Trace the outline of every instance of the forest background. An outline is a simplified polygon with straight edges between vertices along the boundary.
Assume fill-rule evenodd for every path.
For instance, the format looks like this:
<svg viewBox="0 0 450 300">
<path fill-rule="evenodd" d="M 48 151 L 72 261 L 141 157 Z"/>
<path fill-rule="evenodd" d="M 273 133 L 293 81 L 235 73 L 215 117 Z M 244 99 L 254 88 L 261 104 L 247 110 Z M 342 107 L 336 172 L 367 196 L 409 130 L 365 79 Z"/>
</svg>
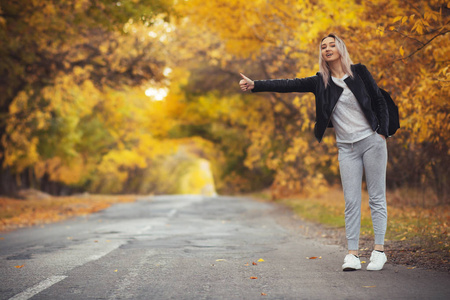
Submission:
<svg viewBox="0 0 450 300">
<path fill-rule="evenodd" d="M 415 1 L 378 0 L 370 1 L 348 0 L 258 0 L 252 1 L 218 0 L 203 1 L 125 0 L 118 1 L 60 0 L 3 0 L 0 5 L 0 164 L 0 195 L 15 195 L 19 189 L 34 188 L 57 196 L 82 192 L 116 194 L 159 194 L 192 192 L 208 183 L 208 169 L 212 169 L 215 190 L 222 194 L 247 193 L 269 188 L 272 198 L 323 191 L 340 182 L 334 134 L 330 129 L 320 145 L 313 136 L 315 98 L 311 94 L 242 94 L 239 89 L 239 71 L 254 79 L 306 77 L 318 72 L 319 41 L 332 31 L 344 39 L 354 62 L 366 64 L 379 85 L 390 92 L 399 107 L 401 129 L 389 140 L 388 188 L 422 195 L 423 204 L 449 204 L 450 88 L 449 54 L 450 50 L 450 2 L 441 0 Z"/>
</svg>

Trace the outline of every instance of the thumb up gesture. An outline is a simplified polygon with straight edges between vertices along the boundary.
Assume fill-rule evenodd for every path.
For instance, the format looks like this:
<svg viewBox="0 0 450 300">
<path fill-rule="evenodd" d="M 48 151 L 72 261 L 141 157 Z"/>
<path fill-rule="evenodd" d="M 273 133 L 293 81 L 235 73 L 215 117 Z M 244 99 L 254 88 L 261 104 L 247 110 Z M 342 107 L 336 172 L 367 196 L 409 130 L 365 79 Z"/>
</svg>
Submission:
<svg viewBox="0 0 450 300">
<path fill-rule="evenodd" d="M 243 79 L 241 79 L 239 83 L 241 90 L 245 92 L 245 91 L 252 90 L 254 87 L 254 82 L 252 80 L 241 73 L 240 74 Z"/>
</svg>

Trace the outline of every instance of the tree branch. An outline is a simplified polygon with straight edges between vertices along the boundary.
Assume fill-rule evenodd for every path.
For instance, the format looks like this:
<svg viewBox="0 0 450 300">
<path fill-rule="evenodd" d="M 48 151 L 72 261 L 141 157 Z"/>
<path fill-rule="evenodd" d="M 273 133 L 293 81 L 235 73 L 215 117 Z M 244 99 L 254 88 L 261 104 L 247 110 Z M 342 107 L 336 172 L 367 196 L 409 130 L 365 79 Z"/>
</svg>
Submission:
<svg viewBox="0 0 450 300">
<path fill-rule="evenodd" d="M 415 54 L 421 50 L 433 41 L 433 40 L 442 35 L 444 35 L 450 32 L 450 30 L 446 31 L 445 31 L 436 35 L 426 42 L 421 44 L 423 45 L 422 46 L 418 48 L 407 56 L 406 57 L 402 57 L 393 61 L 394 62 L 406 59 L 411 57 Z"/>
</svg>

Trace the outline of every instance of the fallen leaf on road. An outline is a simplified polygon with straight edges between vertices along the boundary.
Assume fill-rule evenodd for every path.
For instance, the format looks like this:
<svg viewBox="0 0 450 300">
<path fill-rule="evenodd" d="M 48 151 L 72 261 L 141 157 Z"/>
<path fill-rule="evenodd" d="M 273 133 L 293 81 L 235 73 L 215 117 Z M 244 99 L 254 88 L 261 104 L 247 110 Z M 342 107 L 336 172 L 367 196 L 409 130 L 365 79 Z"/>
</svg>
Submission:
<svg viewBox="0 0 450 300">
<path fill-rule="evenodd" d="M 308 259 L 322 259 L 322 257 L 320 256 L 318 257 L 314 256 L 312 257 L 305 257 Z"/>
<path fill-rule="evenodd" d="M 222 261 L 226 261 L 226 259 L 218 259 L 216 260 L 217 262 Z"/>
<path fill-rule="evenodd" d="M 67 240 L 72 240 L 74 238 L 72 237 L 67 237 Z"/>
<path fill-rule="evenodd" d="M 243 265 L 248 266 L 249 266 L 249 263 L 247 263 Z"/>
<path fill-rule="evenodd" d="M 94 243 L 98 243 L 98 240 L 94 240 Z"/>
<path fill-rule="evenodd" d="M 413 266 L 415 267 L 409 267 L 406 269 L 411 269 L 409 270 L 414 269 L 417 267 Z"/>
<path fill-rule="evenodd" d="M 262 292 L 261 295 L 263 296 L 267 296 L 267 294 Z"/>
<path fill-rule="evenodd" d="M 361 264 L 365 264 L 367 262 L 365 261 L 361 261 Z"/>
<path fill-rule="evenodd" d="M 252 265 L 257 265 L 257 263 L 253 262 L 252 261 Z"/>
<path fill-rule="evenodd" d="M 17 269 L 22 268 L 24 267 L 24 263 L 23 265 L 19 265 L 15 266 L 15 268 L 19 268 Z"/>
<path fill-rule="evenodd" d="M 115 270 L 114 271 L 114 272 L 118 272 L 118 269 L 117 269 Z"/>
<path fill-rule="evenodd" d="M 260 262 L 264 262 L 264 259 L 261 258 L 257 261 Z"/>
<path fill-rule="evenodd" d="M 0 237 L 0 240 L 4 240 L 4 237 Z"/>
<path fill-rule="evenodd" d="M 373 286 L 362 286 L 365 288 L 372 288 L 377 287 L 375 285 Z"/>
<path fill-rule="evenodd" d="M 258 278 L 253 276 L 251 277 L 249 278 L 251 279 L 256 279 Z"/>
</svg>

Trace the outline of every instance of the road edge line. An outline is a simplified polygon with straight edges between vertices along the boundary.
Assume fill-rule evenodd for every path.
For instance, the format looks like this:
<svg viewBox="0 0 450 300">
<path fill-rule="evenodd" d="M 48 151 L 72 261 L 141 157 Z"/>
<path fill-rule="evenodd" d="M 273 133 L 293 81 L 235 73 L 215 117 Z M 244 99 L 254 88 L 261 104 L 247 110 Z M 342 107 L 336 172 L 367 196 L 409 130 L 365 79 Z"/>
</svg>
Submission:
<svg viewBox="0 0 450 300">
<path fill-rule="evenodd" d="M 69 276 L 62 275 L 60 276 L 52 276 L 46 279 L 18 294 L 8 299 L 11 300 L 25 300 L 29 299 L 35 295 L 55 284 L 63 280 Z"/>
</svg>

